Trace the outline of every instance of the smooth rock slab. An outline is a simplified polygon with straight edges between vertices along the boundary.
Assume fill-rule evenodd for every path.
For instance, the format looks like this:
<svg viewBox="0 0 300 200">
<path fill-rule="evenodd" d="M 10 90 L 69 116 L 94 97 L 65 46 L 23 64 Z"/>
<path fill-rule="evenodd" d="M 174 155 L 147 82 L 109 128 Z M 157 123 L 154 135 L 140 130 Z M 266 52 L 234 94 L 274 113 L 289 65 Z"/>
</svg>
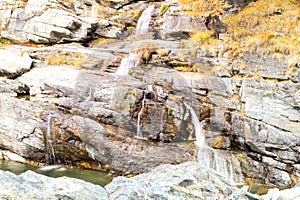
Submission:
<svg viewBox="0 0 300 200">
<path fill-rule="evenodd" d="M 31 171 L 27 171 L 20 175 L 16 175 L 10 172 L 4 171 L 0 171 L 0 199 L 61 199 L 65 199 L 80 200 L 84 199 L 95 200 L 108 200 L 105 191 L 102 187 L 77 179 L 65 177 L 53 178 L 42 175 L 36 173 Z"/>
<path fill-rule="evenodd" d="M 214 171 L 202 166 L 196 162 L 187 162 L 179 165 L 161 165 L 150 172 L 139 175 L 132 178 L 118 177 L 113 179 L 113 181 L 105 187 L 108 195 L 109 199 L 119 200 L 124 199 L 164 199 L 168 200 L 201 199 L 224 199 L 236 190 L 239 189 L 233 184 Z"/>
<path fill-rule="evenodd" d="M 28 54 L 29 53 L 18 51 L 10 51 L 2 49 L 0 49 L 0 76 L 5 76 L 9 78 L 15 78 L 30 70 L 32 66 L 33 61 Z"/>
</svg>

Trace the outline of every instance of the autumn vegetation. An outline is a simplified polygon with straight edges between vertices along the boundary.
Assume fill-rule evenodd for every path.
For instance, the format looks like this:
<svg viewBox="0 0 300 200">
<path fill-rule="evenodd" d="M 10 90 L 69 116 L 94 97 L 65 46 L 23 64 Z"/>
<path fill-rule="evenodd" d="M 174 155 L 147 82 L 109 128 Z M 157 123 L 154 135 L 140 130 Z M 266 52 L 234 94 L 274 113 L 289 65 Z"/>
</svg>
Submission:
<svg viewBox="0 0 300 200">
<path fill-rule="evenodd" d="M 215 16 L 225 18 L 222 22 L 227 25 L 227 29 L 224 35 L 227 36 L 218 41 L 216 38 L 212 37 L 213 31 L 207 32 L 200 32 L 192 35 L 191 38 L 199 42 L 204 47 L 208 49 L 214 49 L 221 45 L 228 56 L 234 57 L 238 57 L 245 52 L 256 52 L 262 54 L 271 54 L 275 56 L 279 59 L 286 59 L 296 62 L 300 59 L 300 0 L 262 0 L 254 1 L 247 6 L 235 15 L 229 16 L 225 11 L 229 7 L 224 1 L 218 0 L 178 0 L 182 5 L 182 7 L 189 15 L 201 17 Z"/>
<path fill-rule="evenodd" d="M 230 7 L 227 3 L 226 1 L 222 0 L 179 0 L 179 3 L 182 5 L 182 9 L 186 12 L 191 16 L 203 17 L 207 17 L 211 16 L 212 17 L 216 16 L 218 17 L 223 14 L 225 14 L 225 9 Z"/>
</svg>

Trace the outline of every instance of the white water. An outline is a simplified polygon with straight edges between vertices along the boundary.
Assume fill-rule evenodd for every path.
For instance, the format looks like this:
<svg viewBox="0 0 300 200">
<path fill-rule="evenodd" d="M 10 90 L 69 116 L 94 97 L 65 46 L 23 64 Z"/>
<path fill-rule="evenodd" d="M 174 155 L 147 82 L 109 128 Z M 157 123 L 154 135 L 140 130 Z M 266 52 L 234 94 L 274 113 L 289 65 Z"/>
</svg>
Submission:
<svg viewBox="0 0 300 200">
<path fill-rule="evenodd" d="M 50 166 L 46 166 L 36 169 L 39 171 L 45 172 L 54 171 L 54 170 L 57 171 L 64 171 L 68 170 L 66 168 L 61 166 L 62 165 L 52 165 Z"/>
<path fill-rule="evenodd" d="M 56 158 L 54 150 L 52 143 L 51 134 L 52 117 L 52 116 L 53 115 L 49 114 L 47 120 L 47 127 L 46 138 L 45 138 L 47 145 L 47 150 L 46 148 L 47 152 L 45 153 L 49 153 L 49 157 L 52 164 L 56 164 L 55 163 Z"/>
<path fill-rule="evenodd" d="M 189 109 L 191 116 L 192 124 L 194 125 L 194 129 L 196 137 L 196 143 L 197 147 L 201 149 L 205 144 L 206 146 L 205 142 L 205 138 L 204 136 L 202 127 L 195 112 L 192 107 L 191 108 L 188 104 L 184 103 L 185 107 L 188 109 Z"/>
<path fill-rule="evenodd" d="M 143 135 L 141 131 L 141 117 L 143 113 L 143 111 L 145 107 L 146 98 L 146 94 L 144 93 L 143 97 L 141 110 L 140 110 L 138 114 L 137 125 L 137 131 L 136 136 L 139 138 L 143 138 Z"/>
<path fill-rule="evenodd" d="M 216 150 L 208 146 L 205 141 L 205 137 L 203 133 L 203 129 L 193 108 L 185 103 L 184 104 L 189 111 L 191 116 L 191 119 L 193 124 L 196 137 L 196 141 L 195 144 L 197 145 L 198 149 L 198 153 L 197 158 L 198 162 L 202 164 L 202 165 L 215 170 L 220 174 L 226 177 L 231 180 L 234 180 L 235 176 L 232 163 L 232 159 L 230 155 L 226 155 L 225 153 L 220 153 Z"/>
<path fill-rule="evenodd" d="M 143 112 L 145 108 L 146 100 L 147 100 L 146 97 L 146 93 L 155 91 L 153 90 L 153 86 L 152 85 L 148 85 L 147 84 L 146 89 L 144 92 L 142 102 L 142 106 L 138 114 L 137 125 L 137 130 L 136 137 L 142 139 L 143 139 L 143 135 L 141 129 L 141 118 L 143 114 Z"/>
<path fill-rule="evenodd" d="M 131 53 L 129 55 L 123 58 L 119 67 L 115 74 L 120 75 L 127 75 L 129 73 L 129 69 L 133 67 L 136 67 L 138 63 L 138 59 L 136 55 L 137 54 Z"/>
<path fill-rule="evenodd" d="M 151 20 L 153 9 L 154 11 L 154 5 L 149 6 L 147 9 L 144 10 L 142 14 L 138 20 L 135 32 L 136 35 L 148 33 L 149 28 L 149 24 Z"/>
</svg>

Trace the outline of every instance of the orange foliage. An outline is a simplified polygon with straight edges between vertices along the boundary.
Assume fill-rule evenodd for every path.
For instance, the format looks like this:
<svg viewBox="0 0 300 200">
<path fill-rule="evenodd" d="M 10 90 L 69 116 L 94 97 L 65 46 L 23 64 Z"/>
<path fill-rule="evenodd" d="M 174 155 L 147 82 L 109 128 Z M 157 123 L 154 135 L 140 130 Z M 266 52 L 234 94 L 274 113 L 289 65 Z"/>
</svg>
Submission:
<svg viewBox="0 0 300 200">
<path fill-rule="evenodd" d="M 195 16 L 202 17 L 200 16 L 206 17 L 211 16 L 211 17 L 215 16 L 219 16 L 225 13 L 224 9 L 230 7 L 224 0 L 179 0 L 179 3 L 183 5 L 182 6 L 183 10 L 187 12 L 190 16 Z"/>
</svg>

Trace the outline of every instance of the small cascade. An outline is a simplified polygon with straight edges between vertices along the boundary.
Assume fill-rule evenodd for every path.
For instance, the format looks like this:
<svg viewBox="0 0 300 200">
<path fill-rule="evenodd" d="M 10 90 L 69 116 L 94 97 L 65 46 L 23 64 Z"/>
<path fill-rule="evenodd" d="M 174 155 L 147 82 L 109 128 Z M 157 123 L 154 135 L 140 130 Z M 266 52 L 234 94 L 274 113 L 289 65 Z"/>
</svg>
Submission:
<svg viewBox="0 0 300 200">
<path fill-rule="evenodd" d="M 115 74 L 120 75 L 127 75 L 129 73 L 129 69 L 133 67 L 137 67 L 138 63 L 138 59 L 136 55 L 137 54 L 131 53 L 129 55 L 122 59 L 121 63 L 118 69 Z"/>
<path fill-rule="evenodd" d="M 47 129 L 46 133 L 44 137 L 45 143 L 46 162 L 50 163 L 51 164 L 55 164 L 55 162 L 56 158 L 54 149 L 52 143 L 53 142 L 51 138 L 52 138 L 51 130 L 52 120 L 52 116 L 50 113 L 47 118 Z"/>
<path fill-rule="evenodd" d="M 147 98 L 146 95 L 151 92 L 154 92 L 153 87 L 152 85 L 147 85 L 146 89 L 143 93 L 142 106 L 138 114 L 137 121 L 137 130 L 136 137 L 142 139 L 144 138 L 143 134 L 141 130 L 141 118 L 143 114 L 145 107 Z"/>
<path fill-rule="evenodd" d="M 204 136 L 202 127 L 198 119 L 197 115 L 193 109 L 192 107 L 185 103 L 184 102 L 185 107 L 190 111 L 192 123 L 194 125 L 194 129 L 196 137 L 196 143 L 197 147 L 201 149 L 205 144 L 206 146 L 205 142 L 205 138 Z"/>
<path fill-rule="evenodd" d="M 215 170 L 220 174 L 221 174 L 231 180 L 234 180 L 235 178 L 234 170 L 233 169 L 232 160 L 231 156 L 224 153 L 218 151 L 208 146 L 205 141 L 205 137 L 203 133 L 203 129 L 201 125 L 195 112 L 192 107 L 185 103 L 184 104 L 189 111 L 190 112 L 192 124 L 193 124 L 196 137 L 196 141 L 195 144 L 197 145 L 198 149 L 198 153 L 197 158 L 198 162 L 207 167 Z"/>
<path fill-rule="evenodd" d="M 150 22 L 154 8 L 154 5 L 149 6 L 147 9 L 144 10 L 142 14 L 138 20 L 135 32 L 136 35 L 148 33 L 149 27 Z"/>
<path fill-rule="evenodd" d="M 205 145 L 205 146 L 200 149 L 199 149 L 197 158 L 198 162 L 207 167 L 215 170 L 220 174 L 226 177 L 230 180 L 234 181 L 235 179 L 241 182 L 242 178 L 234 176 L 236 175 L 235 174 L 232 163 L 232 158 L 231 156 L 224 153 L 216 150 L 212 148 L 207 145 Z"/>
</svg>

